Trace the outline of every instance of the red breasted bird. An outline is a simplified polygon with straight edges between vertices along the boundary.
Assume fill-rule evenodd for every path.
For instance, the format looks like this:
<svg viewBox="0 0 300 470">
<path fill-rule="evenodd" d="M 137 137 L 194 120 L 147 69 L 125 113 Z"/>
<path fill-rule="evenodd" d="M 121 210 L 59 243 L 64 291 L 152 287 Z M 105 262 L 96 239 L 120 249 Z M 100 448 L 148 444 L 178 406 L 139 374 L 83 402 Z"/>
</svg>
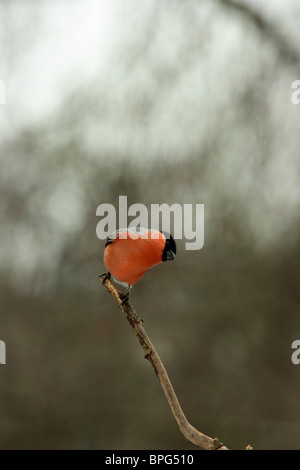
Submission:
<svg viewBox="0 0 300 470">
<path fill-rule="evenodd" d="M 155 230 L 127 228 L 125 229 L 119 229 L 108 237 L 105 244 L 104 257 L 104 263 L 107 270 L 106 277 L 113 277 L 116 282 L 126 286 L 128 291 L 124 298 L 123 302 L 128 300 L 131 287 L 142 278 L 142 277 L 151 267 L 169 260 L 174 260 L 176 253 L 176 244 L 172 236 L 168 233 Z"/>
</svg>

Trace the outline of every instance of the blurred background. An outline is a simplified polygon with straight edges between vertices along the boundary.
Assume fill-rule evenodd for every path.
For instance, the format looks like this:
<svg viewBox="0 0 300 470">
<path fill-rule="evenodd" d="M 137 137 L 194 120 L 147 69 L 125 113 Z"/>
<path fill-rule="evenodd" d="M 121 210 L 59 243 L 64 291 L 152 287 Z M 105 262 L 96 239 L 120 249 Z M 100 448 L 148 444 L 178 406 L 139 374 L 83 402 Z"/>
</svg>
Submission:
<svg viewBox="0 0 300 470">
<path fill-rule="evenodd" d="M 128 205 L 138 202 L 150 207 L 152 203 L 205 204 L 205 243 L 201 251 L 185 251 L 185 240 L 178 240 L 177 260 L 152 269 L 133 289 L 132 301 L 164 363 L 187 418 L 196 428 L 236 449 L 252 444 L 256 449 L 300 449 L 300 367 L 291 362 L 291 343 L 300 337 L 300 210 L 300 164 L 299 153 L 300 107 L 292 103 L 292 82 L 300 78 L 300 9 L 299 0 L 239 0 L 118 0 L 41 2 L 0 0 L 0 78 L 6 85 L 6 105 L 0 105 L 1 172 L 0 225 L 0 278 L 1 288 L 0 339 L 6 342 L 7 364 L 0 366 L 0 449 L 193 449 L 180 433 L 157 380 L 125 318 L 97 278 L 104 271 L 103 258 L 104 242 L 96 237 L 96 207 L 104 202 L 118 206 L 119 195 L 128 195 Z"/>
</svg>

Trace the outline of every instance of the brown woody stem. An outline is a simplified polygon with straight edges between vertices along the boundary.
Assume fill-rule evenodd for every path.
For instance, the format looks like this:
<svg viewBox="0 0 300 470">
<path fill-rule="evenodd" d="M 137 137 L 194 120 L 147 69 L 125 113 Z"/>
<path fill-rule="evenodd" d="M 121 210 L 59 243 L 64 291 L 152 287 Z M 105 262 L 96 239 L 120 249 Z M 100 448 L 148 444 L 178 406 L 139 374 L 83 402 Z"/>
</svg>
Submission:
<svg viewBox="0 0 300 470">
<path fill-rule="evenodd" d="M 202 433 L 193 427 L 188 421 L 183 412 L 165 368 L 158 354 L 144 329 L 143 322 L 137 314 L 129 301 L 122 303 L 122 293 L 111 280 L 102 275 L 100 279 L 103 283 L 109 292 L 116 300 L 134 331 L 144 351 L 144 356 L 151 364 L 159 380 L 164 392 L 174 417 L 180 429 L 186 440 L 203 450 L 227 450 L 229 449 L 216 438 L 212 438 Z"/>
</svg>

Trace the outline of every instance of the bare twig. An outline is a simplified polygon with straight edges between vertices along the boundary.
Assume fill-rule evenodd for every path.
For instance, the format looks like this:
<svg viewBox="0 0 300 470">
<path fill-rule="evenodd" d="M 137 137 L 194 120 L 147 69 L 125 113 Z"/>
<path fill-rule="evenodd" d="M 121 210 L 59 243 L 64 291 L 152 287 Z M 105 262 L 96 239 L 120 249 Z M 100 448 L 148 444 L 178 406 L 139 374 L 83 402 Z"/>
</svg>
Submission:
<svg viewBox="0 0 300 470">
<path fill-rule="evenodd" d="M 151 363 L 165 394 L 172 412 L 176 420 L 178 425 L 186 440 L 203 450 L 227 450 L 229 449 L 216 438 L 212 438 L 202 433 L 193 427 L 187 420 L 182 410 L 174 390 L 164 366 L 160 358 L 148 336 L 143 326 L 143 322 L 136 313 L 132 305 L 128 302 L 122 303 L 122 292 L 103 274 L 100 278 L 110 294 L 115 298 L 121 308 L 134 331 L 143 349 L 145 358 Z"/>
</svg>

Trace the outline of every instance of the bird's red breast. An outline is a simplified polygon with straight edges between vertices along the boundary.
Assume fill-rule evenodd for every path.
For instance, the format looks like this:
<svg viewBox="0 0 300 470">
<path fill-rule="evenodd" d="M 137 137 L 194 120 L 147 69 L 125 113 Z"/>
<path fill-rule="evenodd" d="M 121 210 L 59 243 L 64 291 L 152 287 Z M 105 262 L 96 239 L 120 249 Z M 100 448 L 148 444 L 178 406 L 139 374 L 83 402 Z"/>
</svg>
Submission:
<svg viewBox="0 0 300 470">
<path fill-rule="evenodd" d="M 108 239 L 104 254 L 104 263 L 107 269 L 117 281 L 123 282 L 131 286 L 135 284 L 151 267 L 163 262 L 163 254 L 166 243 L 166 238 L 164 234 L 158 231 L 151 230 L 146 230 L 141 233 L 124 229 L 114 234 L 114 237 Z"/>
</svg>

